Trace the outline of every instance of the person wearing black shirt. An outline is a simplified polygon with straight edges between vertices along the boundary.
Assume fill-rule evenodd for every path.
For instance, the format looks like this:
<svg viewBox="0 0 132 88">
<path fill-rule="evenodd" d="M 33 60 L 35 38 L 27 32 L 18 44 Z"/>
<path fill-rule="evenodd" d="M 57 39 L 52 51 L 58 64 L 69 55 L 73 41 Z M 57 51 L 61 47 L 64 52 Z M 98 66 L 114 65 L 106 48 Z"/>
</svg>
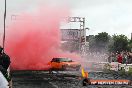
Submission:
<svg viewBox="0 0 132 88">
<path fill-rule="evenodd" d="M 0 70 L 7 80 L 10 81 L 10 77 L 8 75 L 8 71 L 7 70 L 10 65 L 11 61 L 10 62 L 10 57 L 6 54 L 3 52 L 2 53 L 3 49 L 0 45 Z"/>
</svg>

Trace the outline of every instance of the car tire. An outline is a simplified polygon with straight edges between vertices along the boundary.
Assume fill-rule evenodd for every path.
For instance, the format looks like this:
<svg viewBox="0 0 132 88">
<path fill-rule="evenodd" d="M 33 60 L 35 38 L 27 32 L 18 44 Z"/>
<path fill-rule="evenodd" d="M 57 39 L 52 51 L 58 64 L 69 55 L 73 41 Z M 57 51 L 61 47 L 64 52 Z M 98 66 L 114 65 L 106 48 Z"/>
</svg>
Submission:
<svg viewBox="0 0 132 88">
<path fill-rule="evenodd" d="M 66 70 L 66 66 L 62 66 L 62 70 L 65 71 Z"/>
<path fill-rule="evenodd" d="M 76 71 L 79 71 L 81 66 L 79 66 L 81 65 L 77 66 Z"/>
<path fill-rule="evenodd" d="M 80 69 L 81 68 L 76 68 L 76 71 L 79 71 Z"/>
</svg>

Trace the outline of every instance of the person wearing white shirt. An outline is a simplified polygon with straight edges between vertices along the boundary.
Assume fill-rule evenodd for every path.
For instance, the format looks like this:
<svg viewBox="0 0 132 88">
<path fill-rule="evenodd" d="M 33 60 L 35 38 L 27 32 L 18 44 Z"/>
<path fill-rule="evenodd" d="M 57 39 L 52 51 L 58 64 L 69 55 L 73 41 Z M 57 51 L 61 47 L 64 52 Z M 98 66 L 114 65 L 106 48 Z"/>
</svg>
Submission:
<svg viewBox="0 0 132 88">
<path fill-rule="evenodd" d="M 0 88 L 9 88 L 9 84 L 7 80 L 3 75 L 0 70 Z"/>
</svg>

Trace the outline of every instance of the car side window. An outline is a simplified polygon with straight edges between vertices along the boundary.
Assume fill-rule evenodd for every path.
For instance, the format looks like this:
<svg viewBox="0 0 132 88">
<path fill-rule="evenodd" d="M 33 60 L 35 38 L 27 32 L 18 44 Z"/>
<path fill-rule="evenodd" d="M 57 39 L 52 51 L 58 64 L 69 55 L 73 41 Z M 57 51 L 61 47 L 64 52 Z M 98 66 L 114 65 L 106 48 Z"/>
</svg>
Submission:
<svg viewBox="0 0 132 88">
<path fill-rule="evenodd" d="M 58 59 L 56 59 L 56 62 L 60 62 L 60 60 Z"/>
<path fill-rule="evenodd" d="M 53 57 L 52 62 L 56 62 L 56 59 L 54 58 Z"/>
<path fill-rule="evenodd" d="M 54 58 L 53 57 L 52 62 L 60 62 L 60 60 L 56 58 Z"/>
</svg>

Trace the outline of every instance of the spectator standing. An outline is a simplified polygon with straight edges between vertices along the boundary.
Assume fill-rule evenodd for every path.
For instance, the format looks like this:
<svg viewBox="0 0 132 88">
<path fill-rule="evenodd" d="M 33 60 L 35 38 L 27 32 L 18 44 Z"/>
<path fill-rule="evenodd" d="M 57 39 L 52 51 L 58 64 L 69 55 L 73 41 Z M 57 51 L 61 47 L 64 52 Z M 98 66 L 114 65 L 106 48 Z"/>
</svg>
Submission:
<svg viewBox="0 0 132 88">
<path fill-rule="evenodd" d="M 117 59 L 118 63 L 122 63 L 123 59 L 121 54 L 120 53 L 117 55 Z"/>
</svg>

